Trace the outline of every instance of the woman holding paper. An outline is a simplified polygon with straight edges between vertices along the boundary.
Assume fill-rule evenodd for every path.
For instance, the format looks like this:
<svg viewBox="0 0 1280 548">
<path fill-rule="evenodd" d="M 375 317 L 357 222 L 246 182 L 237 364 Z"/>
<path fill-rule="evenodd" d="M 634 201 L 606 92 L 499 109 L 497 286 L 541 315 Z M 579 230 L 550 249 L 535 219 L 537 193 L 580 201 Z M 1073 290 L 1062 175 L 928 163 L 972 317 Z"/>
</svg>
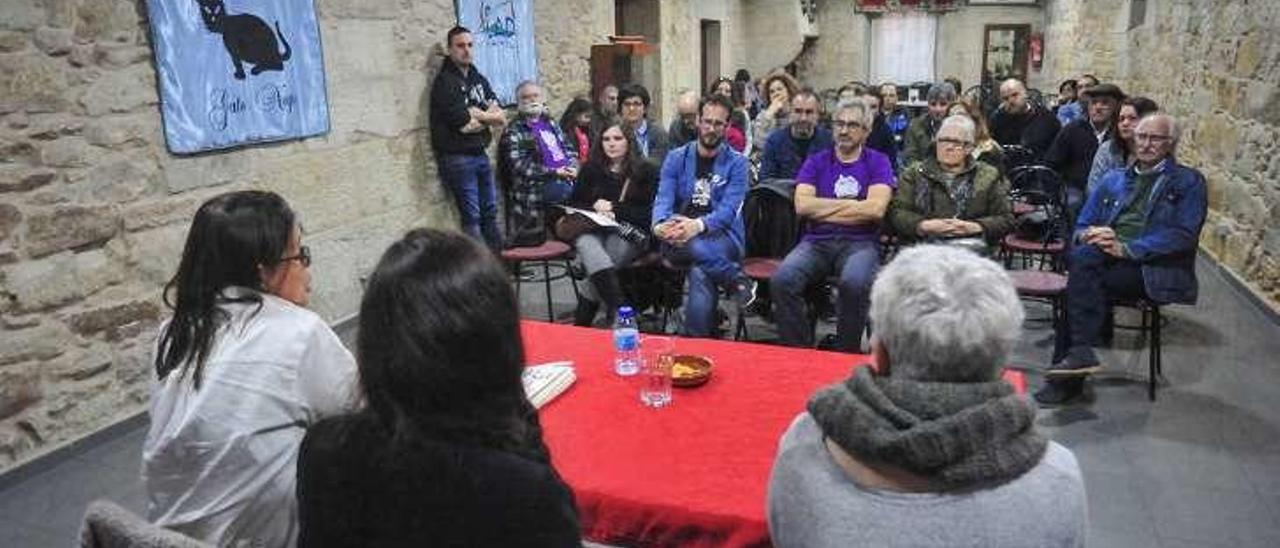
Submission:
<svg viewBox="0 0 1280 548">
<path fill-rule="evenodd" d="M 525 395 L 521 379 L 524 357 L 517 305 L 502 264 L 480 244 L 457 233 L 419 228 L 390 246 L 369 280 L 362 304 L 356 348 L 360 382 L 368 407 L 357 414 L 322 421 L 307 432 L 298 461 L 299 546 L 580 546 L 581 538 L 572 494 L 552 466 L 535 410 Z"/>
<path fill-rule="evenodd" d="M 648 227 L 656 188 L 657 170 L 641 158 L 631 132 L 624 131 L 619 123 L 604 128 L 594 145 L 588 161 L 582 168 L 570 202 L 573 207 L 592 211 L 613 219 L 618 226 L 603 227 L 580 234 L 572 242 L 591 282 L 575 313 L 575 325 L 590 326 L 603 301 L 609 323 L 625 299 L 617 275 L 617 269 L 625 266 L 649 248 Z"/>
</svg>

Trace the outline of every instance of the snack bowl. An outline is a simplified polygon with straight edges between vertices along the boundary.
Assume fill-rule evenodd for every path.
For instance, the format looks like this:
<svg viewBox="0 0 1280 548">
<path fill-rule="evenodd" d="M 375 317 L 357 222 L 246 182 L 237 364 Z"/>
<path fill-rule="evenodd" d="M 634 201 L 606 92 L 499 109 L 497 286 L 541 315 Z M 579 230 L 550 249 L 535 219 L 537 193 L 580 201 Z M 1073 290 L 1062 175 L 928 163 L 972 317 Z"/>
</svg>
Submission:
<svg viewBox="0 0 1280 548">
<path fill-rule="evenodd" d="M 673 358 L 672 375 L 672 385 L 676 387 L 695 387 L 704 384 L 710 379 L 714 367 L 713 363 L 709 358 L 693 355 L 678 355 Z"/>
</svg>

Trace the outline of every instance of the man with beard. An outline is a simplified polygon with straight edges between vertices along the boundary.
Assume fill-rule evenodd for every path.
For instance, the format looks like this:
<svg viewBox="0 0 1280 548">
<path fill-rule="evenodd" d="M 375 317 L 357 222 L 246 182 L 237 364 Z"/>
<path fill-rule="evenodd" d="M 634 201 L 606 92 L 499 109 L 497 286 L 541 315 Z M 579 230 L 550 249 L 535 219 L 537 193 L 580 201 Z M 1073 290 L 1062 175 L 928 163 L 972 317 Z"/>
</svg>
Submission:
<svg viewBox="0 0 1280 548">
<path fill-rule="evenodd" d="M 813 347 L 813 332 L 804 297 L 810 287 L 823 282 L 832 274 L 838 275 L 837 335 L 836 350 L 857 353 L 866 323 L 869 290 L 880 262 L 879 240 L 880 226 L 896 184 L 888 156 L 865 146 L 874 118 L 865 102 L 855 99 L 839 103 L 832 119 L 836 145 L 816 153 L 806 161 L 798 174 L 794 200 L 797 214 L 808 219 L 801 242 L 787 255 L 772 281 L 778 331 L 784 345 Z"/>
<path fill-rule="evenodd" d="M 1030 102 L 1024 84 L 1016 79 L 1008 79 L 1001 84 L 999 90 L 1002 102 L 990 118 L 989 124 L 992 137 L 1003 146 L 1019 145 L 1030 149 L 1037 160 L 1047 151 L 1060 128 L 1057 118 L 1049 111 Z"/>
<path fill-rule="evenodd" d="M 832 143 L 831 131 L 817 124 L 821 114 L 821 103 L 812 90 L 805 89 L 797 93 L 791 100 L 790 126 L 773 130 L 765 142 L 759 177 L 761 181 L 772 179 L 794 179 L 801 166 L 810 155 L 830 148 Z"/>
<path fill-rule="evenodd" d="M 682 146 L 696 139 L 698 134 L 698 113 L 699 99 L 697 93 L 691 90 L 686 90 L 678 96 L 676 104 L 677 116 L 671 121 L 668 131 L 669 144 L 672 148 Z"/>
<path fill-rule="evenodd" d="M 1060 123 L 1064 127 L 1072 122 L 1085 118 L 1085 105 L 1084 96 L 1089 89 L 1099 84 L 1098 78 L 1090 74 L 1084 74 L 1077 80 L 1067 80 L 1072 83 L 1072 100 L 1061 104 L 1055 114 Z"/>
<path fill-rule="evenodd" d="M 932 156 L 932 146 L 934 137 L 942 121 L 947 115 L 949 105 L 956 100 L 957 94 L 950 83 L 933 84 L 926 92 L 927 112 L 917 117 L 911 124 L 906 133 L 903 154 L 904 166 L 913 162 L 919 161 Z"/>
<path fill-rule="evenodd" d="M 431 140 L 441 180 L 449 189 L 457 205 L 463 231 L 495 250 L 502 248 L 502 236 L 498 221 L 497 192 L 494 182 L 492 165 L 485 150 L 491 139 L 491 128 L 501 128 L 506 118 L 488 81 L 473 65 L 473 38 L 468 28 L 457 26 L 447 33 L 448 55 L 433 82 L 430 97 L 430 120 Z"/>
<path fill-rule="evenodd" d="M 741 307 L 748 307 L 755 299 L 756 283 L 745 275 L 739 262 L 745 246 L 745 232 L 741 209 L 748 187 L 748 167 L 746 158 L 729 147 L 724 140 L 733 106 L 729 100 L 720 96 L 710 96 L 703 99 L 699 109 L 699 140 L 672 150 L 663 163 L 653 209 L 652 232 L 663 242 L 664 254 L 672 264 L 688 267 L 688 291 L 684 306 L 685 314 L 684 335 L 704 338 L 712 334 L 718 299 L 718 287 L 723 287 Z"/>
<path fill-rule="evenodd" d="M 517 86 L 518 114 L 503 134 L 499 145 L 500 171 L 508 180 L 511 226 L 513 233 L 509 237 L 511 245 L 537 245 L 545 240 L 545 207 L 565 202 L 572 192 L 578 169 L 577 153 L 568 143 L 561 129 L 550 117 L 544 99 L 542 86 L 532 81 L 524 81 Z"/>
<path fill-rule="evenodd" d="M 1119 102 L 1126 97 L 1117 86 L 1110 84 L 1100 84 L 1087 88 L 1081 95 L 1086 104 L 1087 117 L 1073 121 L 1062 129 L 1045 155 L 1045 163 L 1060 174 L 1067 189 L 1067 204 L 1070 212 L 1078 211 L 1083 202 L 1089 174 L 1099 144 L 1113 136 Z"/>
</svg>

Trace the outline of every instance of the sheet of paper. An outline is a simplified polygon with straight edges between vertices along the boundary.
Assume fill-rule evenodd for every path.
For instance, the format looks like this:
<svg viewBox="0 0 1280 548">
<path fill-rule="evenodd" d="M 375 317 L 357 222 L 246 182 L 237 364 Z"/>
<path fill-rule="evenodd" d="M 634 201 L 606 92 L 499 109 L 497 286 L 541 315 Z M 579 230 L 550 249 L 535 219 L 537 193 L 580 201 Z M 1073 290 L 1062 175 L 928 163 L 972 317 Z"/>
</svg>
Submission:
<svg viewBox="0 0 1280 548">
<path fill-rule="evenodd" d="M 560 205 L 559 207 L 569 213 L 576 213 L 581 214 L 589 218 L 599 226 L 604 227 L 616 227 L 620 225 L 613 219 L 594 211 L 587 210 Z"/>
</svg>

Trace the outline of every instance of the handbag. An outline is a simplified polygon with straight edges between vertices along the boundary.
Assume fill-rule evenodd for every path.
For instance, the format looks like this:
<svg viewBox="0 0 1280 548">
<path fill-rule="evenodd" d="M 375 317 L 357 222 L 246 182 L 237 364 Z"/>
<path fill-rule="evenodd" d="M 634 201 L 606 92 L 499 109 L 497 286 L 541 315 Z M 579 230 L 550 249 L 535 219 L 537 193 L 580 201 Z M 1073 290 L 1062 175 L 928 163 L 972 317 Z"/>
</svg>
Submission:
<svg viewBox="0 0 1280 548">
<path fill-rule="evenodd" d="M 571 212 L 560 217 L 555 223 L 553 229 L 556 239 L 566 242 L 572 242 L 582 235 L 593 231 L 600 228 L 596 223 L 586 216 L 579 213 Z"/>
</svg>

